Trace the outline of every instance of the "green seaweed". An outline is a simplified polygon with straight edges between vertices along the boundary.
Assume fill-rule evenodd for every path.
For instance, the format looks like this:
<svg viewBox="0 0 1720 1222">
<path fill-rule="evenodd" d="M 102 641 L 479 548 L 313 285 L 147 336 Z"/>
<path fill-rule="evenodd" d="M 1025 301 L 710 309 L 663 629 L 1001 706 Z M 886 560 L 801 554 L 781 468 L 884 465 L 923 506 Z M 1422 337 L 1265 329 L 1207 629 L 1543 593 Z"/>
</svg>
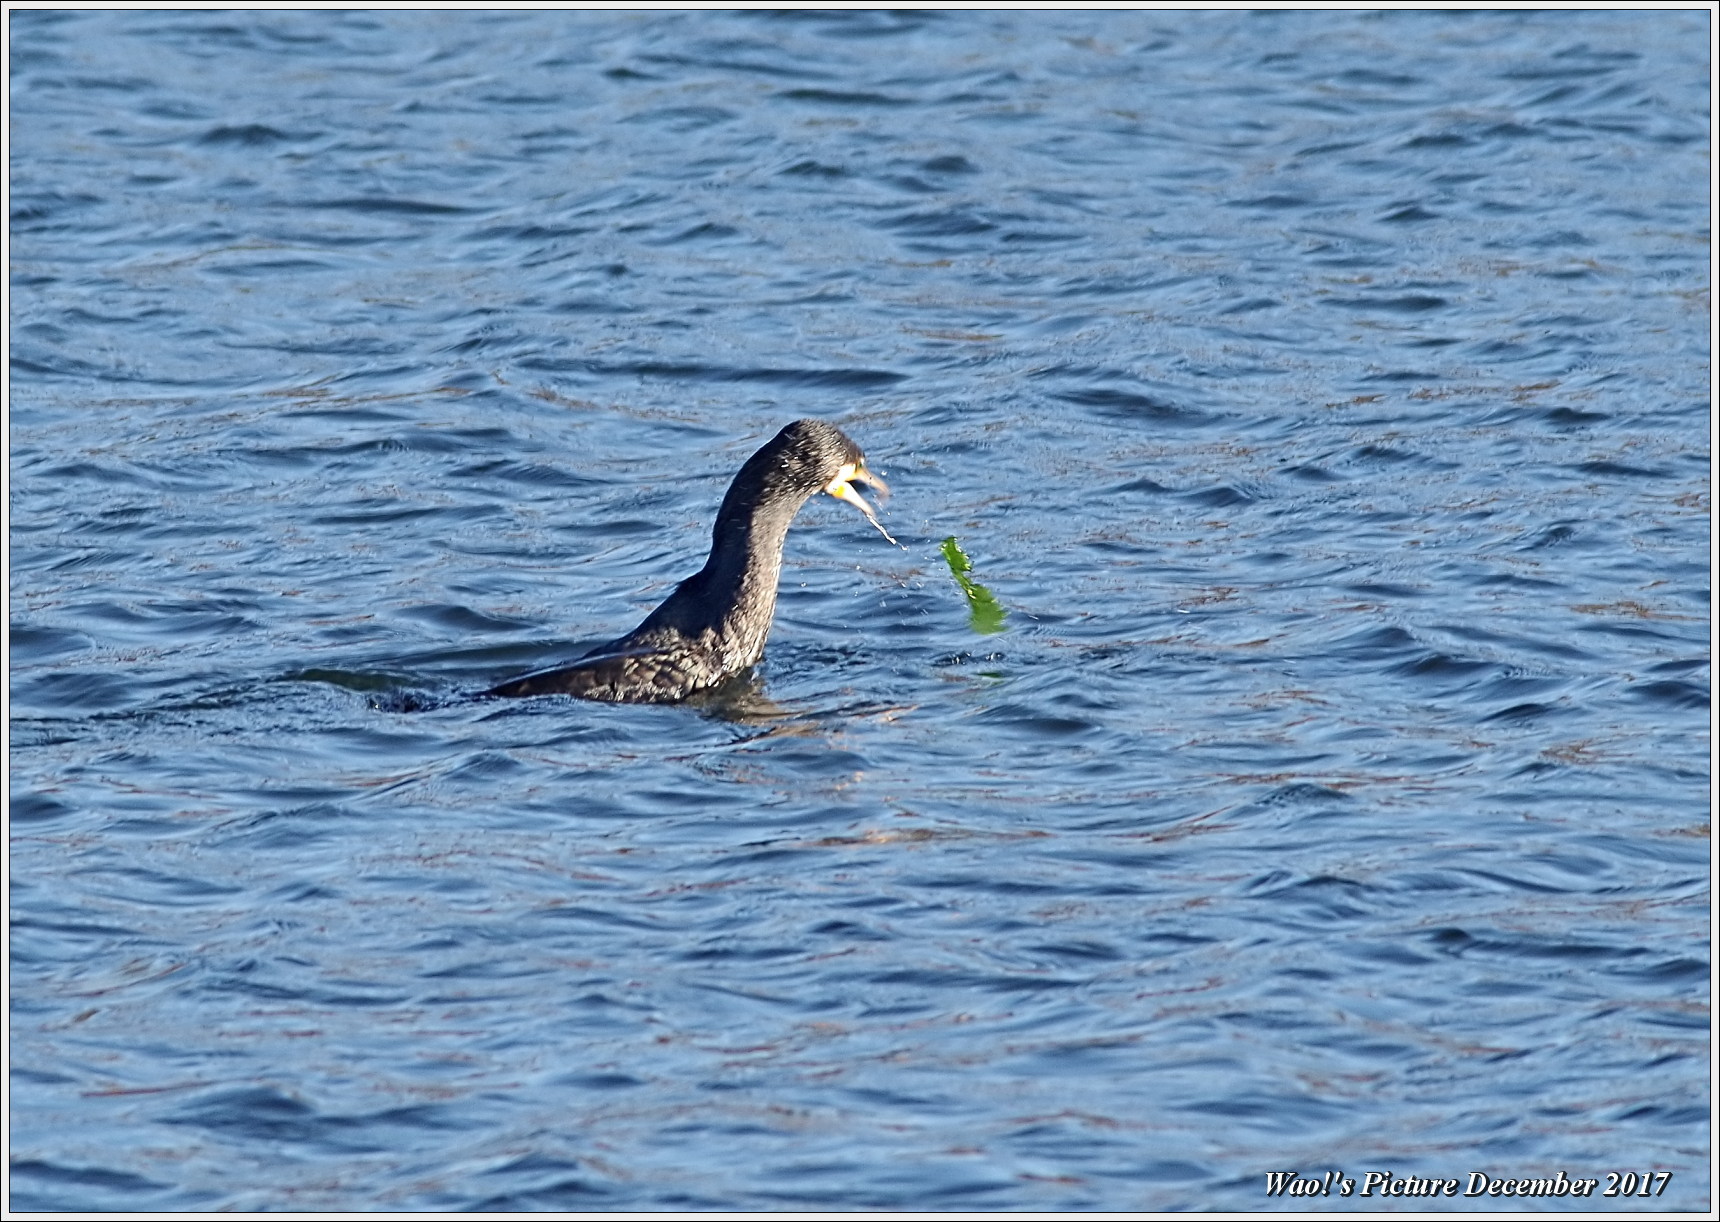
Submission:
<svg viewBox="0 0 1720 1222">
<path fill-rule="evenodd" d="M 961 589 L 969 605 L 969 624 L 976 633 L 988 635 L 1004 631 L 1006 614 L 1005 610 L 988 588 L 967 576 L 972 570 L 971 562 L 953 535 L 942 541 L 941 550 L 954 578 Z"/>
</svg>

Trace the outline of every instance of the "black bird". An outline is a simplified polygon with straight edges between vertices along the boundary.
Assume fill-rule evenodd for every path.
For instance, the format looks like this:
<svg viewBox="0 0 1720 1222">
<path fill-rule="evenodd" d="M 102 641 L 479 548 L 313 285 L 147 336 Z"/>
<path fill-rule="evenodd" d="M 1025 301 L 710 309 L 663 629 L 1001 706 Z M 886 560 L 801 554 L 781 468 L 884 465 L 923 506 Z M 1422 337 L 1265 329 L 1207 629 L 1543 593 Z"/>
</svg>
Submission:
<svg viewBox="0 0 1720 1222">
<path fill-rule="evenodd" d="M 686 580 L 631 633 L 593 649 L 568 667 L 509 680 L 484 693 L 501 698 L 561 693 L 594 700 L 635 703 L 671 703 L 736 676 L 760 660 L 772 624 L 785 537 L 792 520 L 809 498 L 821 490 L 855 506 L 882 532 L 871 507 L 851 485 L 866 482 L 887 498 L 888 486 L 867 468 L 860 448 L 838 428 L 819 420 L 802 419 L 789 424 L 745 462 L 725 494 L 714 526 L 712 548 L 703 569 Z"/>
</svg>

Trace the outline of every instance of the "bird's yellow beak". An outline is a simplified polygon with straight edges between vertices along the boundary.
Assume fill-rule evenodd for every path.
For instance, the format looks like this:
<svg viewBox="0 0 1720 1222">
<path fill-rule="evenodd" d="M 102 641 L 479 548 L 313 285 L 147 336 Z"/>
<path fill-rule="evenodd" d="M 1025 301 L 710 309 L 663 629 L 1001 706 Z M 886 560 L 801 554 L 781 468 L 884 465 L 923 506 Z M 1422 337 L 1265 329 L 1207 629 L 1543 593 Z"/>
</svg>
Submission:
<svg viewBox="0 0 1720 1222">
<path fill-rule="evenodd" d="M 888 500 L 889 486 L 877 475 L 861 464 L 844 464 L 833 479 L 824 488 L 825 492 L 856 507 L 884 537 L 894 544 L 894 540 L 879 522 L 872 507 L 852 486 L 853 482 L 865 483 L 875 490 L 881 502 Z"/>
</svg>

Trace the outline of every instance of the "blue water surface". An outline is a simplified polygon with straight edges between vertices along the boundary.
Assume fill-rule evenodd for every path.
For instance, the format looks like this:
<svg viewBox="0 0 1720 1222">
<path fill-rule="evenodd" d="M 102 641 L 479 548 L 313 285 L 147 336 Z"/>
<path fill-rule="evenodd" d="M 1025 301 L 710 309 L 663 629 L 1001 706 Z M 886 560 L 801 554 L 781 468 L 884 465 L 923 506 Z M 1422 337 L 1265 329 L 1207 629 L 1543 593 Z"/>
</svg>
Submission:
<svg viewBox="0 0 1720 1222">
<path fill-rule="evenodd" d="M 12 1208 L 39 1210 L 917 1210 L 1424 1209 L 1426 1199 L 1269 1197 L 1267 1172 L 1598 1178 L 1594 1196 L 1442 1201 L 1479 1210 L 1708 1208 L 1709 12 L 11 11 L 10 787 Z M 792 531 L 767 660 L 726 699 L 688 708 L 466 697 L 627 630 L 700 562 L 726 481 L 763 439 L 802 415 L 840 422 L 895 485 L 886 541 L 849 508 L 820 497 Z M 939 547 L 953 535 L 1008 618 L 979 633 Z M 1602 1198 L 1608 1172 L 1668 1172 L 1657 1198 Z"/>
</svg>

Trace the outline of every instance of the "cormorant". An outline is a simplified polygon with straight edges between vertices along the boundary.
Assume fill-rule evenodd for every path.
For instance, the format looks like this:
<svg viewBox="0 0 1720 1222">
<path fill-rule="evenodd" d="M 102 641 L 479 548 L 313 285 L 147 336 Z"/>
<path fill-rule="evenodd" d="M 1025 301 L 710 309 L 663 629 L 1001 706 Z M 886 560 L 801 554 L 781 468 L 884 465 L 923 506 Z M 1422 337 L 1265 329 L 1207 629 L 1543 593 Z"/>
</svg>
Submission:
<svg viewBox="0 0 1720 1222">
<path fill-rule="evenodd" d="M 711 552 L 702 570 L 687 579 L 631 633 L 593 649 L 569 666 L 509 680 L 484 693 L 501 698 L 561 693 L 594 700 L 635 703 L 673 703 L 736 676 L 760 660 L 772 624 L 785 537 L 791 521 L 809 498 L 821 490 L 855 506 L 888 538 L 870 506 L 851 484 L 865 482 L 887 498 L 888 486 L 867 468 L 861 449 L 840 430 L 821 420 L 803 419 L 789 424 L 747 460 L 729 487 L 715 520 Z"/>
</svg>

